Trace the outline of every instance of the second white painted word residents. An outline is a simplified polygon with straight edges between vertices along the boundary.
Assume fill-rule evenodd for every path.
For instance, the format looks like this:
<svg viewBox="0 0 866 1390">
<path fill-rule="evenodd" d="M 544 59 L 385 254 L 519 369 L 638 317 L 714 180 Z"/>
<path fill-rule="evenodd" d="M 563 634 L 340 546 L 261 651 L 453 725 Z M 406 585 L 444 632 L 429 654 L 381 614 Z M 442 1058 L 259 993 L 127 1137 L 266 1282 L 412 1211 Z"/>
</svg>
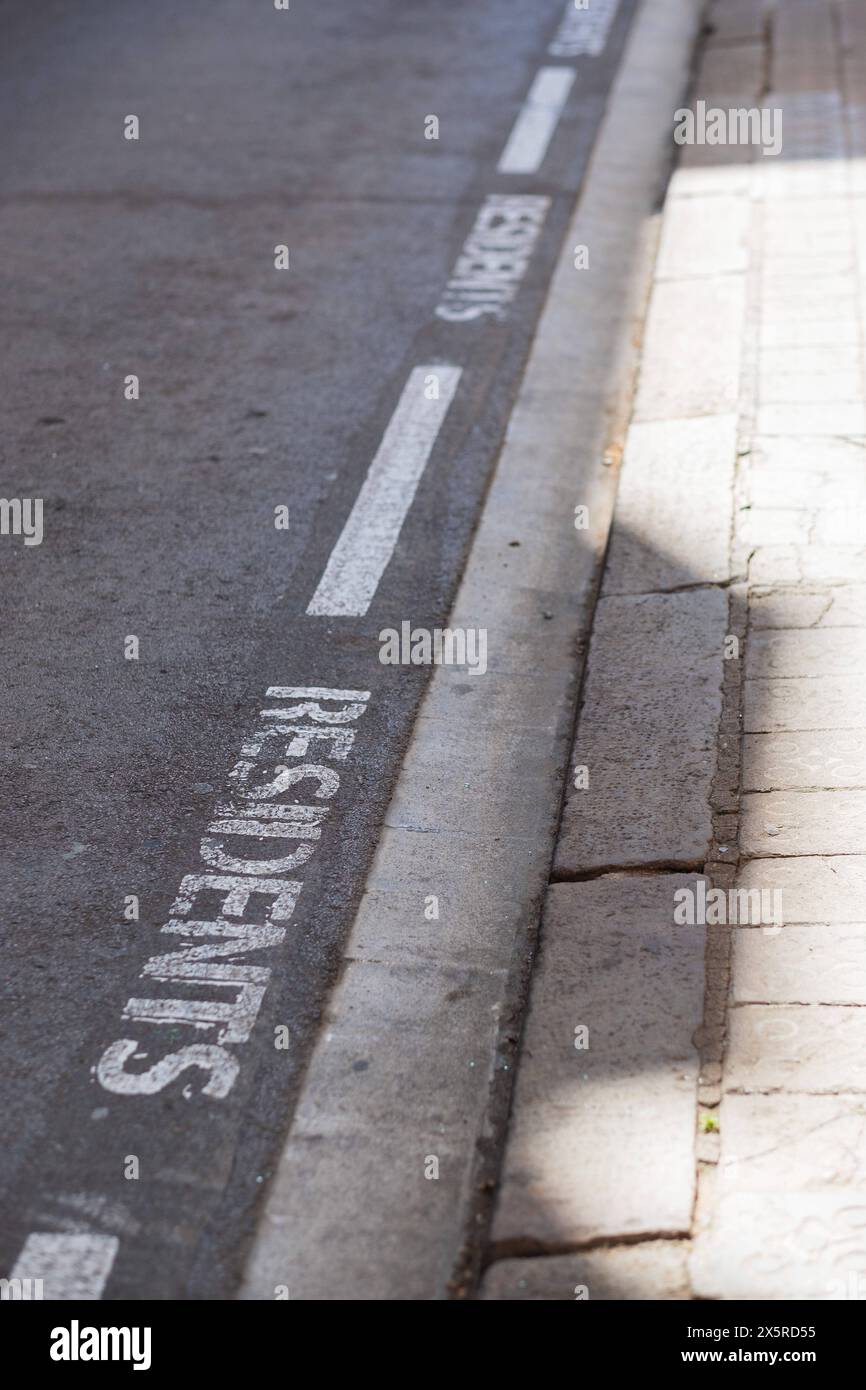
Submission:
<svg viewBox="0 0 866 1390">
<path fill-rule="evenodd" d="M 399 632 L 393 628 L 382 629 L 379 634 L 380 649 L 379 659 L 382 664 L 409 665 L 443 665 L 466 666 L 470 674 L 483 675 L 487 669 L 487 629 L 438 629 L 412 628 L 410 621 L 403 621 Z"/>
</svg>

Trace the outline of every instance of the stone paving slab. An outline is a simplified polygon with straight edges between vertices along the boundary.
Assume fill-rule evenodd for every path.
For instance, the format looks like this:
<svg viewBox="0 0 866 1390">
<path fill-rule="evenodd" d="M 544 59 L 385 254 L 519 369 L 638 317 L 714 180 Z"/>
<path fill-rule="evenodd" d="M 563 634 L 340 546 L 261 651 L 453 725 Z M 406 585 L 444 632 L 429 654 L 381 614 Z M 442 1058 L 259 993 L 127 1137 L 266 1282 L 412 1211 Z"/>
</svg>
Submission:
<svg viewBox="0 0 866 1390">
<path fill-rule="evenodd" d="M 766 11 L 765 0 L 728 0 L 725 4 L 714 4 L 711 13 L 711 30 L 709 38 L 710 45 L 728 44 L 746 39 L 757 39 L 763 37 L 766 21 Z"/>
<path fill-rule="evenodd" d="M 672 594 L 602 598 L 597 608 L 573 765 L 588 767 L 589 787 L 569 791 L 555 857 L 556 870 L 561 873 L 605 866 L 703 860 L 711 833 L 709 790 L 715 766 L 720 713 L 724 641 L 728 623 L 727 595 L 717 588 L 707 588 Z"/>
<path fill-rule="evenodd" d="M 574 1254 L 527 1259 L 507 1259 L 498 1261 L 489 1268 L 482 1282 L 480 1298 L 485 1301 L 515 1301 L 584 1300 L 588 1301 L 651 1300 L 683 1300 L 689 1298 L 687 1271 L 687 1243 L 680 1241 L 649 1241 L 637 1245 L 595 1250 Z"/>
<path fill-rule="evenodd" d="M 814 677 L 824 679 L 833 676 L 856 675 L 866 669 L 866 629 L 795 629 L 774 631 L 757 631 L 751 635 L 746 652 L 746 678 L 763 679 L 775 677 Z"/>
<path fill-rule="evenodd" d="M 493 1245 L 503 1253 L 609 1238 L 689 1231 L 694 1191 L 694 1137 L 698 1060 L 693 1040 L 703 1012 L 704 932 L 700 927 L 673 927 L 674 891 L 695 881 L 682 875 L 627 875 L 553 886 L 548 895 L 516 1083 L 511 1124 L 493 1229 Z M 578 1027 L 588 1028 L 588 1049 L 575 1048 Z"/>
<path fill-rule="evenodd" d="M 725 1089 L 740 1091 L 781 1091 L 827 1093 L 866 1093 L 866 1009 L 825 1005 L 756 1005 L 739 1006 L 731 1011 L 724 1077 Z"/>
<path fill-rule="evenodd" d="M 822 372 L 815 367 L 810 370 L 796 371 L 787 366 L 760 367 L 758 381 L 758 398 L 762 404 L 794 403 L 798 402 L 820 404 L 851 401 L 857 394 L 861 377 L 859 363 L 848 368 Z"/>
<path fill-rule="evenodd" d="M 829 310 L 820 319 L 801 321 L 762 321 L 759 330 L 759 340 L 764 347 L 811 346 L 818 347 L 841 344 L 858 344 L 860 339 L 859 322 L 848 314 L 834 316 Z"/>
<path fill-rule="evenodd" d="M 801 790 L 748 793 L 742 797 L 740 811 L 740 847 L 743 855 L 754 857 L 773 855 L 838 855 L 866 853 L 866 790 Z"/>
<path fill-rule="evenodd" d="M 758 105 L 764 80 L 764 58 L 763 45 L 758 42 L 737 42 L 729 45 L 717 44 L 708 45 L 700 62 L 695 88 L 708 105 L 725 108 Z"/>
<path fill-rule="evenodd" d="M 794 1300 L 814 1301 L 855 1296 L 862 1299 L 866 1286 L 866 1188 L 852 1191 L 844 1187 L 820 1191 L 728 1192 L 719 1201 L 711 1224 L 698 1233 L 689 1267 L 694 1297 L 701 1299 L 789 1301 Z"/>
<path fill-rule="evenodd" d="M 702 1208 L 689 1269 L 695 1297 L 718 1299 L 816 1300 L 865 1297 L 866 1285 L 866 1101 L 861 1097 L 784 1094 L 725 1095 L 720 1109 L 721 1157 L 712 1199 Z"/>
<path fill-rule="evenodd" d="M 802 1192 L 850 1182 L 858 1187 L 866 1186 L 866 1105 L 861 1097 L 846 1095 L 816 1096 L 785 1093 L 770 1095 L 725 1094 L 720 1109 L 721 1156 L 719 1168 L 719 1188 L 722 1193 L 737 1186 L 753 1192 Z"/>
<path fill-rule="evenodd" d="M 791 590 L 777 589 L 752 595 L 750 599 L 750 621 L 753 629 L 771 628 L 824 627 L 866 627 L 866 584 L 852 584 L 842 586 L 811 589 L 805 587 Z"/>
<path fill-rule="evenodd" d="M 742 747 L 743 756 L 742 784 L 744 792 L 767 791 L 773 789 L 866 788 L 866 742 L 860 730 L 824 730 L 803 733 L 745 734 Z"/>
<path fill-rule="evenodd" d="M 745 928 L 734 931 L 732 982 L 733 1003 L 866 1005 L 866 922 L 859 923 L 787 926 L 777 935 Z"/>
<path fill-rule="evenodd" d="M 665 215 L 655 272 L 657 279 L 679 279 L 692 276 L 707 276 L 746 271 L 749 257 L 747 238 L 750 210 L 743 199 L 730 194 L 717 196 L 698 196 L 685 200 L 674 201 Z"/>
<path fill-rule="evenodd" d="M 736 408 L 738 394 L 742 327 L 744 316 L 744 277 L 736 274 L 656 282 L 644 339 L 644 353 L 633 417 L 636 421 L 656 420 L 729 413 Z M 712 335 L 704 332 L 704 324 L 713 323 Z"/>
<path fill-rule="evenodd" d="M 840 436 L 862 435 L 866 429 L 866 406 L 860 400 L 851 400 L 831 403 L 767 404 L 760 407 L 757 414 L 756 427 L 759 433 L 768 435 L 791 436 L 813 435 Z M 841 302 L 830 301 L 815 308 L 815 318 L 819 310 L 841 312 Z"/>
<path fill-rule="evenodd" d="M 731 577 L 729 528 L 719 521 L 730 514 L 736 446 L 736 416 L 726 415 L 632 424 L 628 434 L 615 516 L 602 590 L 605 596 L 649 593 L 702 583 L 723 583 Z"/>
<path fill-rule="evenodd" d="M 764 545 L 756 548 L 750 558 L 748 568 L 749 581 L 754 586 L 787 585 L 801 583 L 809 585 L 814 583 L 845 584 L 860 582 L 866 579 L 866 547 L 859 546 L 821 545 L 813 543 L 805 547 L 792 544 Z"/>
<path fill-rule="evenodd" d="M 855 675 L 848 677 L 744 680 L 744 730 L 748 733 L 784 731 L 823 731 L 858 729 L 862 727 L 863 681 L 861 677 Z"/>
<path fill-rule="evenodd" d="M 807 856 L 783 859 L 753 859 L 744 864 L 738 882 L 742 887 L 781 891 L 783 897 L 785 923 L 857 922 L 862 919 L 864 902 L 866 898 L 866 855 L 843 856 Z"/>
</svg>

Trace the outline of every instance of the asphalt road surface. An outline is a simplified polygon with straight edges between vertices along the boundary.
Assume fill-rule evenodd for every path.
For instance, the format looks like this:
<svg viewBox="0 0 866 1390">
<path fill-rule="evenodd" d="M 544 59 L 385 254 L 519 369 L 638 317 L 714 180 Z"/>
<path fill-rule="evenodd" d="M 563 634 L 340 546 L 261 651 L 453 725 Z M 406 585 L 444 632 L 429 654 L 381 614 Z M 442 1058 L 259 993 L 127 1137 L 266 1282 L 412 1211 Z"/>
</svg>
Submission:
<svg viewBox="0 0 866 1390">
<path fill-rule="evenodd" d="M 560 38 L 564 0 L 336 0 L 294 0 L 285 12 L 267 0 L 7 1 L 1 12 L 0 102 L 4 140 L 0 228 L 3 497 L 43 500 L 43 541 L 2 534 L 3 857 L 0 1188 L 3 1198 L 0 1274 L 40 1257 L 96 1298 L 230 1298 L 281 1141 L 429 670 L 379 663 L 381 629 L 445 623 L 542 302 L 631 18 L 631 0 L 593 0 L 592 40 Z"/>
</svg>

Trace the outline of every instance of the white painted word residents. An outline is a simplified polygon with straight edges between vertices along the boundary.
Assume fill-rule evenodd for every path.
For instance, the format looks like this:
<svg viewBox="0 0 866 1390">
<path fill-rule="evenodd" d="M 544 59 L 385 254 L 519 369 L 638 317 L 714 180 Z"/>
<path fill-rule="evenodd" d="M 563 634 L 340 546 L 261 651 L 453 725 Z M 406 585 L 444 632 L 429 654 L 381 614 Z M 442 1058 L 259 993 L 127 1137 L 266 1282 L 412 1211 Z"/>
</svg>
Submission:
<svg viewBox="0 0 866 1390">
<path fill-rule="evenodd" d="M 617 11 L 619 0 L 568 0 L 565 13 L 557 33 L 548 50 L 552 56 L 566 58 L 584 56 L 598 56 L 604 51 L 610 30 Z"/>
<path fill-rule="evenodd" d="M 489 195 L 483 204 L 454 268 L 436 312 L 437 316 L 448 321 L 463 322 L 489 315 L 502 318 L 507 305 L 513 300 L 528 265 L 550 205 L 550 198 L 539 195 Z"/>
<path fill-rule="evenodd" d="M 776 935 L 784 925 L 781 889 L 736 889 L 707 888 L 707 879 L 699 878 L 694 888 L 679 888 L 674 893 L 674 922 L 678 925 L 744 925 L 763 926 L 767 935 Z"/>
<path fill-rule="evenodd" d="M 57 1361 L 132 1361 L 134 1371 L 147 1370 L 151 1367 L 151 1349 L 152 1329 L 148 1327 L 103 1327 L 87 1326 L 81 1327 L 77 1319 L 73 1319 L 69 1327 L 57 1326 L 51 1330 L 50 1358 Z"/>
<path fill-rule="evenodd" d="M 17 498 L 10 499 L 0 498 L 0 535 L 5 536 L 10 535 L 23 536 L 25 546 L 39 546 L 43 539 L 43 499 Z"/>
<path fill-rule="evenodd" d="M 783 141 L 783 113 L 781 108 L 732 108 L 728 110 L 708 106 L 704 100 L 698 100 L 695 111 L 681 107 L 674 114 L 675 123 L 674 138 L 677 145 L 760 145 L 764 156 L 781 154 Z"/>
<path fill-rule="evenodd" d="M 393 628 L 382 629 L 379 634 L 380 649 L 379 660 L 382 664 L 403 665 L 436 665 L 467 666 L 470 675 L 481 675 L 487 671 L 487 630 L 471 628 L 438 629 L 412 628 L 410 621 L 403 621 L 399 632 Z"/>
<path fill-rule="evenodd" d="M 340 774 L 329 762 L 346 762 L 356 735 L 349 726 L 366 712 L 370 691 L 276 686 L 267 689 L 267 699 L 278 703 L 260 711 L 257 727 L 241 748 L 241 757 L 229 774 L 229 798 L 218 802 L 199 848 L 200 864 L 183 878 L 161 933 L 191 939 L 177 950 L 151 956 L 141 973 L 151 992 L 129 998 L 122 1016 L 134 1026 L 105 1050 L 94 1070 L 100 1085 L 118 1095 L 150 1095 L 160 1092 L 190 1069 L 207 1075 L 201 1094 L 225 1099 L 237 1079 L 241 1062 L 233 1049 L 249 1041 L 273 971 L 269 965 L 248 963 L 249 953 L 273 953 L 283 942 L 302 887 L 295 872 L 313 856 L 329 806 L 340 785 Z M 181 1028 L 190 1029 L 190 1042 L 152 1060 L 149 1050 L 166 1024 L 173 1039 Z M 312 804 L 298 804 L 295 790 L 303 783 L 313 783 Z M 144 1069 L 128 1069 L 128 1063 L 148 1063 Z M 189 1099 L 193 1090 L 188 1082 L 182 1093 Z M 226 1000 L 211 997 L 223 991 L 230 995 Z M 170 994 L 160 993 L 159 985 L 169 985 Z"/>
</svg>

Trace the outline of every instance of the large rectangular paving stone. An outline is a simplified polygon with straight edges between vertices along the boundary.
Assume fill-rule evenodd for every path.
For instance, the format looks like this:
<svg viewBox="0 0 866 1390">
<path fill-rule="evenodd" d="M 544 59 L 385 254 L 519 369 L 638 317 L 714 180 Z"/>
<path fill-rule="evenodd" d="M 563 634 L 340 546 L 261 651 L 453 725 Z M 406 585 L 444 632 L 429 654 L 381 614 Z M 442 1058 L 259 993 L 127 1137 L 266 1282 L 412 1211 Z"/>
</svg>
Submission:
<svg viewBox="0 0 866 1390">
<path fill-rule="evenodd" d="M 656 282 L 650 305 L 643 348 L 643 357 L 634 410 L 635 421 L 658 420 L 729 413 L 737 409 L 741 350 L 745 305 L 745 277 L 742 273 Z"/>
<path fill-rule="evenodd" d="M 793 790 L 746 793 L 740 801 L 740 848 L 742 854 L 751 857 L 775 855 L 837 855 L 866 853 L 866 790 Z"/>
<path fill-rule="evenodd" d="M 745 680 L 743 685 L 744 713 L 743 727 L 747 733 L 843 730 L 860 730 L 864 724 L 863 679 L 856 676 L 842 677 L 765 679 Z"/>
<path fill-rule="evenodd" d="M 706 17 L 708 24 L 708 45 L 710 52 L 714 43 L 724 44 L 743 41 L 748 38 L 759 40 L 763 38 L 766 26 L 765 10 L 763 0 L 713 0 Z"/>
<path fill-rule="evenodd" d="M 749 489 L 762 487 L 764 480 L 789 481 L 788 505 L 815 504 L 815 493 L 807 490 L 813 488 L 829 493 L 831 481 L 844 488 L 858 488 L 864 485 L 863 446 L 851 440 L 819 436 L 796 440 L 787 438 L 755 436 L 747 462 Z M 805 346 L 801 344 L 763 346 L 761 354 L 777 361 L 786 358 L 799 362 L 801 371 L 807 362 L 821 360 L 829 351 L 860 355 L 856 335 L 850 342 L 835 340 L 831 344 Z M 775 493 L 764 499 L 764 506 L 778 499 Z"/>
<path fill-rule="evenodd" d="M 862 1186 L 866 1183 L 866 1148 L 861 1141 L 864 1119 L 862 1100 L 855 1096 L 825 1096 L 779 1093 L 770 1095 L 725 1094 L 719 1111 L 721 1147 L 718 1174 L 719 1196 L 735 1191 L 794 1193 L 830 1184 Z"/>
<path fill-rule="evenodd" d="M 648 1241 L 637 1244 L 555 1256 L 498 1260 L 487 1269 L 479 1295 L 482 1301 L 584 1301 L 686 1300 L 690 1297 L 687 1273 L 687 1244 L 683 1241 Z"/>
<path fill-rule="evenodd" d="M 756 631 L 750 634 L 746 647 L 746 675 L 748 679 L 760 679 L 800 677 L 866 676 L 866 629 L 851 628 L 823 629 L 801 629 Z"/>
<path fill-rule="evenodd" d="M 762 369 L 759 375 L 758 398 L 762 404 L 779 404 L 799 402 L 821 404 L 850 400 L 858 393 L 861 377 L 859 369 L 855 368 L 844 371 L 821 372 L 816 369 L 798 372 L 773 367 Z"/>
<path fill-rule="evenodd" d="M 866 1009 L 829 1005 L 779 1005 L 757 1004 L 737 1006 L 730 1011 L 724 1079 L 725 1090 L 748 1092 L 770 1092 L 861 1093 L 866 1091 Z"/>
<path fill-rule="evenodd" d="M 697 1236 L 690 1263 L 691 1282 L 695 1298 L 712 1300 L 813 1301 L 863 1298 L 866 1293 L 866 1187 L 854 1191 L 827 1187 L 815 1191 L 793 1192 L 783 1190 L 728 1193 L 720 1202 L 709 1227 Z"/>
<path fill-rule="evenodd" d="M 732 981 L 733 1003 L 866 1005 L 866 921 L 858 923 L 788 926 L 776 935 L 743 927 L 734 931 Z"/>
<path fill-rule="evenodd" d="M 860 922 L 863 918 L 863 905 L 866 900 L 866 855 L 839 855 L 750 860 L 740 867 L 738 886 L 749 889 L 779 890 L 782 895 L 784 924 L 835 922 Z"/>
<path fill-rule="evenodd" d="M 760 372 L 790 372 L 796 374 L 813 371 L 821 375 L 858 370 L 861 361 L 859 349 L 850 344 L 832 346 L 779 348 L 764 348 L 759 351 L 758 362 Z M 774 445 L 791 443 L 774 437 L 764 442 L 759 437 L 753 441 L 748 461 L 750 475 L 762 463 L 769 463 L 774 453 Z M 788 454 L 800 460 L 793 473 L 804 481 L 816 476 L 815 457 L 804 459 L 802 449 L 790 448 Z M 853 271 L 857 265 L 852 245 L 842 253 L 834 251 L 832 259 L 836 261 L 843 260 L 846 271 Z M 831 447 L 840 441 L 818 439 L 819 449 L 829 443 Z M 803 246 L 790 257 L 795 262 L 803 257 Z M 820 485 L 824 476 L 819 467 L 817 477 Z M 782 476 L 779 470 L 770 476 Z M 850 445 L 852 453 L 858 446 Z"/>
<path fill-rule="evenodd" d="M 866 584 L 854 584 L 820 589 L 778 589 L 750 595 L 750 622 L 753 629 L 767 628 L 832 627 L 866 627 Z M 866 487 L 862 502 L 866 506 Z"/>
<path fill-rule="evenodd" d="M 704 928 L 673 925 L 674 891 L 695 884 L 692 875 L 606 876 L 586 883 L 554 885 L 548 894 L 523 1041 L 493 1232 L 493 1244 L 505 1254 L 625 1236 L 686 1234 L 690 1227 L 695 1180 L 695 1110 L 699 1059 L 693 1041 L 704 1014 Z"/>
<path fill-rule="evenodd" d="M 748 200 L 734 195 L 716 196 L 705 195 L 671 200 L 665 209 L 655 275 L 660 279 L 696 276 L 706 276 L 745 271 L 749 263 L 748 233 L 751 208 Z"/>
<path fill-rule="evenodd" d="M 575 789 L 573 772 L 555 857 L 557 871 L 571 872 L 606 866 L 699 861 L 705 856 L 712 831 L 708 795 L 715 767 L 728 610 L 727 594 L 714 587 L 673 594 L 605 598 L 598 603 L 573 763 L 588 768 L 588 787 Z"/>
<path fill-rule="evenodd" d="M 819 544 L 813 540 L 807 546 L 792 543 L 760 544 L 749 557 L 748 574 L 750 583 L 755 586 L 774 586 L 808 584 L 849 584 L 866 580 L 866 548 L 857 544 L 843 545 L 836 541 L 832 544 Z"/>
<path fill-rule="evenodd" d="M 736 415 L 632 424 L 628 433 L 603 588 L 604 595 L 649 593 L 690 584 L 725 582 L 730 576 L 730 525 L 734 467 L 736 456 Z"/>
<path fill-rule="evenodd" d="M 866 1153 L 862 1097 L 784 1094 L 772 1095 L 725 1095 L 720 1110 L 721 1151 L 715 1199 L 702 1214 L 690 1264 L 694 1294 L 697 1298 L 766 1300 L 863 1298 L 866 1293 Z"/>
<path fill-rule="evenodd" d="M 745 792 L 802 788 L 866 788 L 866 730 L 808 730 L 798 733 L 746 734 L 743 739 L 742 756 L 742 785 Z"/>
<path fill-rule="evenodd" d="M 769 404 L 760 406 L 757 412 L 756 429 L 760 434 L 787 436 L 817 435 L 842 436 L 862 435 L 866 429 L 866 407 L 859 399 L 841 402 L 813 404 L 809 403 Z"/>
</svg>

